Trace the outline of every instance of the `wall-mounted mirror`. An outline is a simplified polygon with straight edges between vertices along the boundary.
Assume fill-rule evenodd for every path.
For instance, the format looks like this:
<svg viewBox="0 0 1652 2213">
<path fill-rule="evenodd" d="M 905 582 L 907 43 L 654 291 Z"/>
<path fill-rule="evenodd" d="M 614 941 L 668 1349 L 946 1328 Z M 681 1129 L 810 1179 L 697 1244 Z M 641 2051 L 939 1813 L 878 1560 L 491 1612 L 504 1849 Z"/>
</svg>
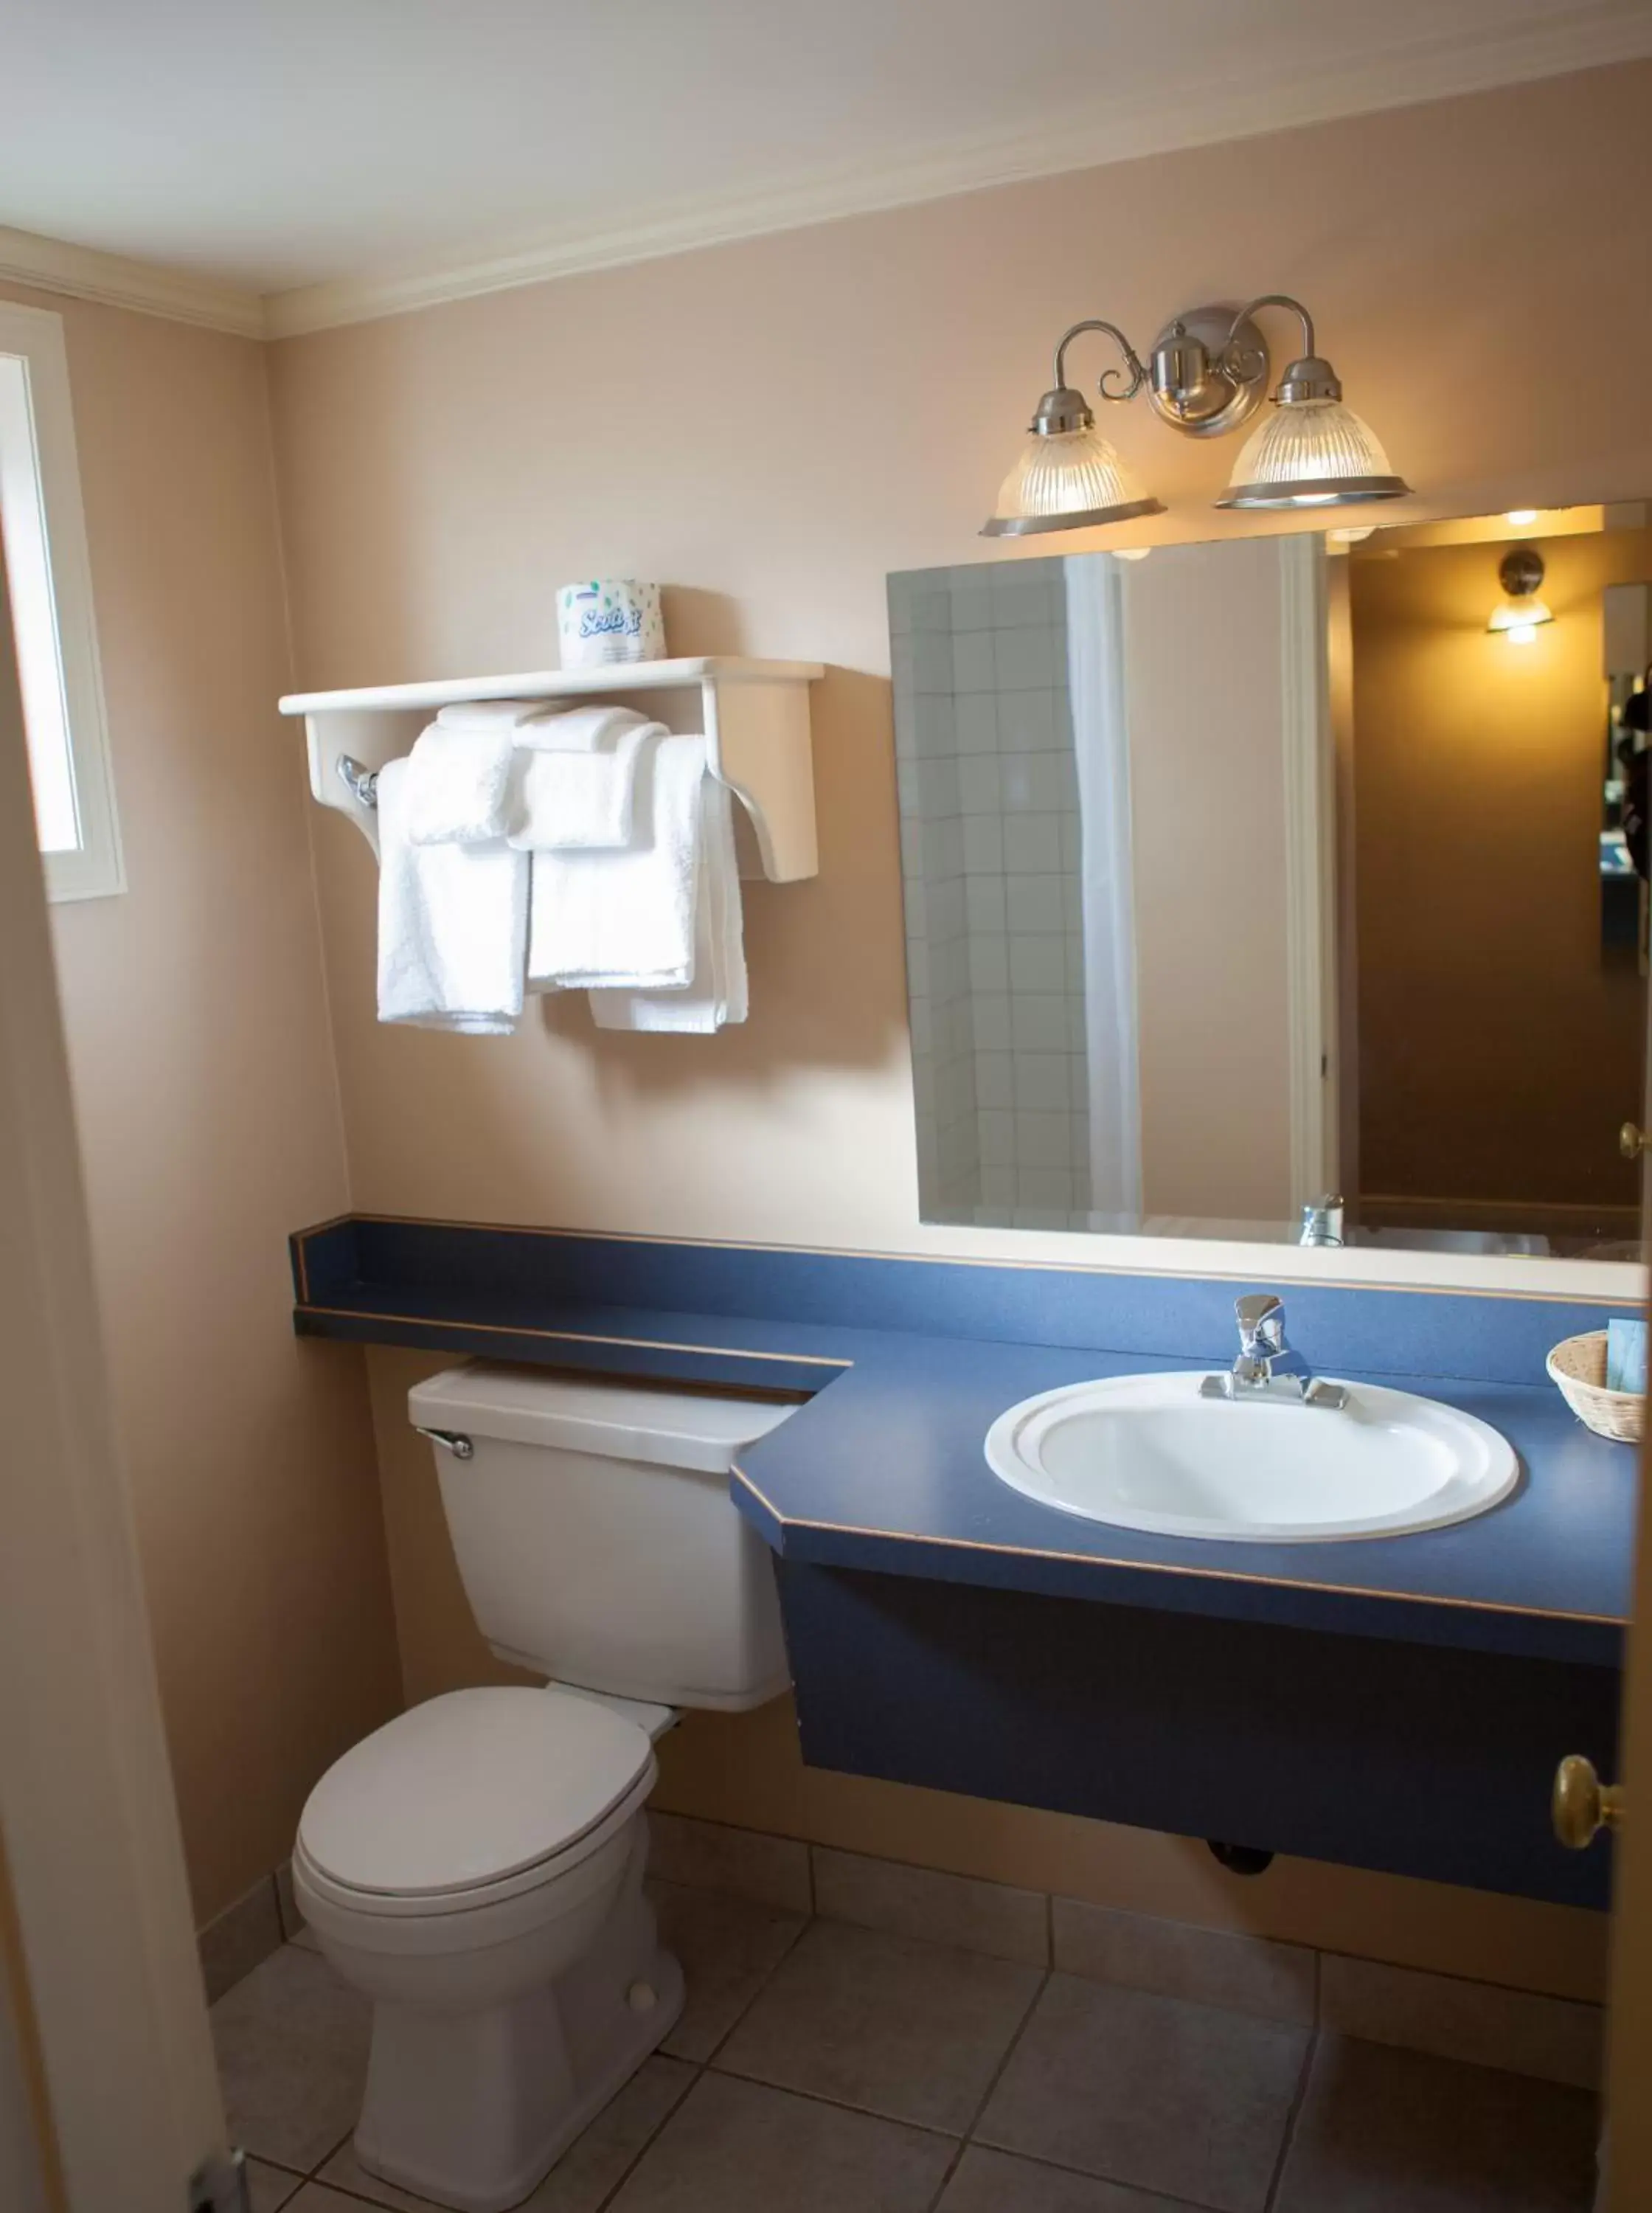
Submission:
<svg viewBox="0 0 1652 2213">
<path fill-rule="evenodd" d="M 1637 503 L 1351 533 L 1000 561 L 889 580 L 921 1210 L 933 1222 L 1638 1259 L 1640 1169 L 1618 1151 L 1619 1125 L 1643 1119 L 1648 901 L 1643 835 L 1652 568 L 1652 509 Z"/>
</svg>

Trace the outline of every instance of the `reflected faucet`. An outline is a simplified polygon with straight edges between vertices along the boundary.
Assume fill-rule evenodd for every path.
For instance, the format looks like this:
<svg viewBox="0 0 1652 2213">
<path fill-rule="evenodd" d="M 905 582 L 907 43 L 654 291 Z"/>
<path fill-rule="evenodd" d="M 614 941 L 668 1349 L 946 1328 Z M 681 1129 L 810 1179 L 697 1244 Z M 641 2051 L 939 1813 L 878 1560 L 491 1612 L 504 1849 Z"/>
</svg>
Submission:
<svg viewBox="0 0 1652 2213">
<path fill-rule="evenodd" d="M 1285 1313 L 1283 1300 L 1271 1294 L 1249 1294 L 1236 1300 L 1234 1311 L 1241 1346 L 1230 1371 L 1204 1376 L 1200 1387 L 1202 1397 L 1231 1400 L 1285 1397 L 1311 1406 L 1336 1410 L 1346 1405 L 1347 1393 L 1343 1386 L 1315 1380 L 1303 1356 L 1288 1345 L 1284 1337 Z"/>
<path fill-rule="evenodd" d="M 1301 1207 L 1299 1245 L 1302 1247 L 1342 1247 L 1344 1243 L 1344 1202 L 1340 1194 L 1326 1193 Z"/>
</svg>

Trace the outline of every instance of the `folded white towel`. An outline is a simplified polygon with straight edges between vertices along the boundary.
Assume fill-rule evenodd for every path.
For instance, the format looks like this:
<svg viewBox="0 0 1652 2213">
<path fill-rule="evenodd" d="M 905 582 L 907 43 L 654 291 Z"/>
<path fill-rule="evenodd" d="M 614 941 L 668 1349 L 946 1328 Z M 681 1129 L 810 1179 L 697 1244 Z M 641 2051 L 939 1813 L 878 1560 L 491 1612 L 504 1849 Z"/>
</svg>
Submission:
<svg viewBox="0 0 1652 2213">
<path fill-rule="evenodd" d="M 528 858 L 504 844 L 412 845 L 407 834 L 405 801 L 409 760 L 391 760 L 379 773 L 377 790 L 381 863 L 379 900 L 378 1008 L 379 1020 L 479 1034 L 509 1033 L 523 1009 Z"/>
<path fill-rule="evenodd" d="M 509 844 L 522 850 L 616 849 L 632 842 L 637 762 L 645 740 L 668 735 L 662 726 L 635 717 L 616 730 L 611 748 L 606 742 L 594 750 L 522 749 L 521 773 Z"/>
<path fill-rule="evenodd" d="M 592 989 L 590 999 L 595 1026 L 608 1029 L 705 1033 L 747 1020 L 748 1003 L 739 875 L 732 815 L 732 798 L 728 788 L 708 775 L 701 784 L 694 960 L 692 977 L 684 989 L 649 992 L 611 988 Z"/>
<path fill-rule="evenodd" d="M 424 846 L 451 842 L 475 844 L 504 836 L 515 812 L 508 804 L 515 754 L 510 728 L 472 731 L 456 729 L 436 723 L 430 725 L 417 740 L 407 761 L 404 800 L 406 834 L 411 844 Z"/>
<path fill-rule="evenodd" d="M 436 720 L 445 729 L 472 731 L 509 730 L 532 721 L 540 720 L 558 711 L 552 704 L 541 700 L 500 700 L 457 703 L 440 708 Z"/>
<path fill-rule="evenodd" d="M 634 803 L 635 836 L 631 845 L 614 850 L 543 850 L 533 853 L 527 968 L 528 985 L 533 990 L 586 988 L 612 985 L 642 990 L 684 989 L 693 977 L 700 796 L 707 756 L 703 735 L 667 735 L 647 739 L 638 751 Z"/>
<path fill-rule="evenodd" d="M 518 747 L 531 750 L 585 751 L 613 749 L 627 731 L 646 728 L 661 729 L 637 711 L 609 704 L 597 704 L 590 707 L 534 712 L 515 728 L 514 741 Z"/>
</svg>

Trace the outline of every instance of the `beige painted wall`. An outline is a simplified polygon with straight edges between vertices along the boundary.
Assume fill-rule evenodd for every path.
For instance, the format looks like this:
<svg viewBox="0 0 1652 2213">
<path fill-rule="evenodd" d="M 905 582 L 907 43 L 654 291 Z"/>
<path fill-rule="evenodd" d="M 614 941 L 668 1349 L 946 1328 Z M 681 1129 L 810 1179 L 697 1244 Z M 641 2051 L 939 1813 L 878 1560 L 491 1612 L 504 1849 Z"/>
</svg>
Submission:
<svg viewBox="0 0 1652 2213">
<path fill-rule="evenodd" d="M 397 1705 L 394 1638 L 366 1397 L 353 1356 L 293 1340 L 285 1234 L 346 1204 L 344 1161 L 306 834 L 303 772 L 273 704 L 289 674 L 262 350 L 248 343 L 113 309 L 8 290 L 64 318 L 114 770 L 130 890 L 122 897 L 56 907 L 54 933 L 111 1372 L 132 1491 L 198 1917 L 207 1920 L 288 1854 L 302 1799 L 329 1760 Z"/>
<path fill-rule="evenodd" d="M 1642 200 L 1625 187 L 1621 150 L 1642 129 L 1652 69 L 1643 65 L 987 192 L 285 342 L 272 357 L 277 442 L 301 681 L 314 687 L 541 665 L 555 658 L 552 590 L 569 576 L 607 570 L 665 579 L 672 648 L 816 657 L 832 665 L 814 714 L 823 865 L 817 882 L 749 891 L 753 1016 L 746 1029 L 710 1040 L 594 1036 L 582 1003 L 547 1001 L 515 1039 L 477 1042 L 377 1027 L 372 1008 L 373 871 L 357 833 L 332 814 L 312 824 L 355 1204 L 393 1212 L 904 1250 L 998 1247 L 995 1235 L 918 1228 L 904 1003 L 884 574 L 966 560 L 1064 325 L 1103 312 L 1146 338 L 1173 310 L 1207 297 L 1281 286 L 1307 296 L 1349 390 L 1436 513 L 1643 493 L 1652 482 L 1652 427 L 1643 412 L 1585 411 L 1529 330 L 1576 338 L 1609 300 L 1625 359 L 1652 349 Z M 1216 1874 L 1198 1845 L 802 1772 L 783 1709 L 742 1721 L 693 1719 L 668 1746 L 662 1803 L 913 1857 L 1557 1990 L 1597 1990 L 1604 1931 L 1589 1917 L 1301 1865 L 1245 1888 Z M 415 1698 L 486 1670 L 458 1591 L 430 1469 L 406 1437 L 400 1395 L 415 1365 L 387 1353 L 372 1358 L 405 1685 Z M 1206 538 L 1238 525 L 1208 512 L 1234 451 L 1176 440 L 1137 407 L 1107 424 L 1174 513 L 1161 534 Z M 1532 187 L 1509 193 L 1511 159 Z"/>
</svg>

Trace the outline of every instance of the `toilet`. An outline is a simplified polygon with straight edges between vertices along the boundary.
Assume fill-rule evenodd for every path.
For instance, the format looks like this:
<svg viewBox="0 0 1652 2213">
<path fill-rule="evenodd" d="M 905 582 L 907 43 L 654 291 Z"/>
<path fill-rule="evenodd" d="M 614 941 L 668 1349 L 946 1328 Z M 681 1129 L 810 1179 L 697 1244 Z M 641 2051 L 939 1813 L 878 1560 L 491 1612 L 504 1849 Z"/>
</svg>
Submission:
<svg viewBox="0 0 1652 2213">
<path fill-rule="evenodd" d="M 548 1680 L 546 1686 L 460 1689 L 411 1709 L 347 1752 L 320 1780 L 302 1810 L 292 1867 L 296 1900 L 325 1955 L 374 2006 L 367 2087 L 354 2144 L 362 2165 L 389 2183 L 466 2213 L 498 2213 L 519 2202 L 668 2033 L 683 2004 L 681 1969 L 661 1947 L 643 1885 L 647 1849 L 644 1804 L 657 1775 L 653 1745 L 687 1706 L 742 1711 L 775 1698 L 789 1682 L 770 1554 L 727 1495 L 732 1455 L 788 1418 L 792 1405 L 628 1385 L 604 1386 L 478 1363 L 437 1375 L 409 1393 L 411 1422 L 430 1439 L 459 1569 L 478 1625 L 497 1655 Z"/>
</svg>

